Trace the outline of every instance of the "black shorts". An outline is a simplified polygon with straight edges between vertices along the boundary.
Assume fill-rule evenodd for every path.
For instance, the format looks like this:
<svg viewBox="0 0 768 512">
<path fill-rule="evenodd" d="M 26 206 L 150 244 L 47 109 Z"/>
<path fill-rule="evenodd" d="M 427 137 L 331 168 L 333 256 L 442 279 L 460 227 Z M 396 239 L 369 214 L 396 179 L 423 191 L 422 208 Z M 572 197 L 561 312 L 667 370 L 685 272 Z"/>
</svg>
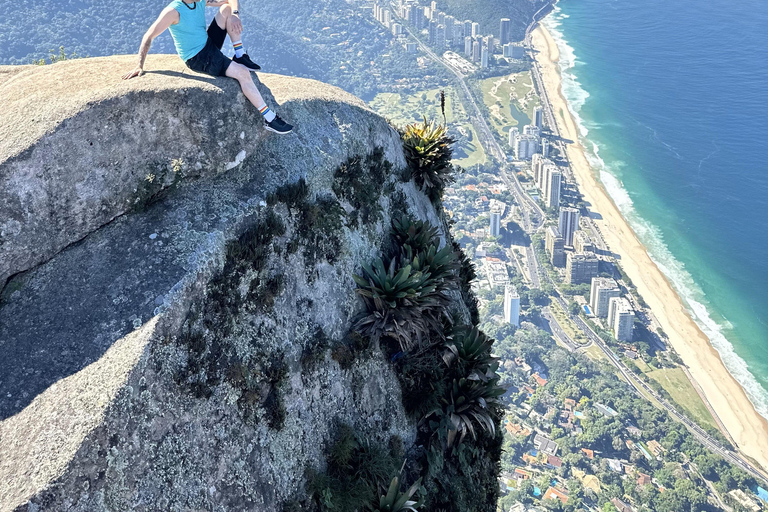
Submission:
<svg viewBox="0 0 768 512">
<path fill-rule="evenodd" d="M 226 30 L 219 27 L 214 18 L 211 23 L 207 31 L 208 37 L 206 44 L 200 52 L 185 62 L 186 66 L 194 71 L 214 76 L 226 76 L 226 72 L 232 61 L 224 55 L 221 51 L 227 35 Z"/>
</svg>

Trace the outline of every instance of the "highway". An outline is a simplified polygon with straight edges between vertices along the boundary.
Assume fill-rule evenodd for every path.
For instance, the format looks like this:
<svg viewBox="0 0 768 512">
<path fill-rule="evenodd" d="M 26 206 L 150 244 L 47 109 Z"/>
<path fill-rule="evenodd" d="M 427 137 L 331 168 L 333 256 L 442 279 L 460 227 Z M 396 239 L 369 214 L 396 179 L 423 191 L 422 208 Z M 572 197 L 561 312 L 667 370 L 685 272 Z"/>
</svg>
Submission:
<svg viewBox="0 0 768 512">
<path fill-rule="evenodd" d="M 444 66 L 455 75 L 465 101 L 465 107 L 474 125 L 484 148 L 499 164 L 502 178 L 516 199 L 523 219 L 523 229 L 530 235 L 536 233 L 544 223 L 545 214 L 533 198 L 525 192 L 517 178 L 515 170 L 507 161 L 506 156 L 487 123 L 466 81 L 466 74 L 433 52 L 431 48 L 422 42 L 418 34 L 413 32 L 403 19 L 403 28 L 417 41 L 420 48 L 426 55 Z M 703 445 L 767 485 L 768 480 L 764 474 L 739 454 L 727 449 L 700 427 L 654 391 L 650 386 L 636 376 L 585 322 L 580 316 L 570 316 L 571 320 L 586 336 L 588 340 L 598 346 L 639 396 L 645 398 L 644 393 L 652 397 L 674 418 L 685 426 Z M 540 96 L 549 129 L 556 137 L 555 141 L 566 164 L 570 168 L 570 162 L 550 102 L 544 87 L 538 63 L 534 57 L 532 69 L 534 84 Z M 532 246 L 528 245 L 526 249 L 526 262 L 532 288 L 540 288 L 540 276 L 536 254 Z M 549 322 L 554 334 L 573 351 L 578 348 L 577 344 L 566 335 L 549 310 L 545 309 L 544 316 Z M 598 228 L 590 218 L 588 222 L 598 248 L 608 253 L 609 249 Z M 525 43 L 530 48 L 530 35 L 547 7 L 537 12 L 526 32 Z M 570 315 L 567 304 L 556 291 L 556 299 L 566 313 Z M 556 285 L 545 271 L 544 276 L 557 291 Z M 533 213 L 536 217 L 535 221 L 530 220 Z"/>
</svg>

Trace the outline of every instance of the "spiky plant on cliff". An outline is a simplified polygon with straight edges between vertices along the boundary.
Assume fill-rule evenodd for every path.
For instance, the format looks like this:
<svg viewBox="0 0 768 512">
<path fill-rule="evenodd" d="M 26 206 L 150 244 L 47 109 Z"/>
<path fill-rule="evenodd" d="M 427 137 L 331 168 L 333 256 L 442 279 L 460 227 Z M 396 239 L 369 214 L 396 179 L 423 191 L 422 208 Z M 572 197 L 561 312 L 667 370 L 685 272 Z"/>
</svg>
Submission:
<svg viewBox="0 0 768 512">
<path fill-rule="evenodd" d="M 457 286 L 459 265 L 456 253 L 450 245 L 438 250 L 438 230 L 427 222 L 415 221 L 403 217 L 393 221 L 392 234 L 392 247 L 386 259 L 377 258 L 371 266 L 363 265 L 363 276 L 353 276 L 358 286 L 357 293 L 362 296 L 366 304 L 367 313 L 356 325 L 356 329 L 377 343 L 382 338 L 389 338 L 399 343 L 402 352 L 410 350 L 431 332 L 441 332 L 445 313 L 450 302 L 446 292 Z"/>
<path fill-rule="evenodd" d="M 447 134 L 447 127 L 443 125 L 437 125 L 424 118 L 423 123 L 416 123 L 406 126 L 403 136 L 403 144 L 406 157 L 412 177 L 417 185 L 424 191 L 433 202 L 438 200 L 446 186 L 453 182 L 453 167 L 451 163 L 452 153 L 451 145 L 456 141 Z"/>
<path fill-rule="evenodd" d="M 452 386 L 448 394 L 441 399 L 443 409 L 433 412 L 440 417 L 440 422 L 447 427 L 446 445 L 449 449 L 454 443 L 458 434 L 458 444 L 460 444 L 468 433 L 476 440 L 477 436 L 475 426 L 477 424 L 492 435 L 495 433 L 496 409 L 501 406 L 499 398 L 505 392 L 504 388 L 496 385 L 497 379 L 485 382 L 460 378 L 453 381 Z"/>
<path fill-rule="evenodd" d="M 399 492 L 399 477 L 394 477 L 391 482 L 387 493 L 381 496 L 378 503 L 371 508 L 372 512 L 415 512 L 421 508 L 421 503 L 410 499 L 418 490 L 421 484 L 421 478 L 404 492 Z"/>
<path fill-rule="evenodd" d="M 498 377 L 495 372 L 498 368 L 498 359 L 490 354 L 494 341 L 475 327 L 471 328 L 465 327 L 457 330 L 453 337 L 445 343 L 446 350 L 443 354 L 443 358 L 447 365 L 457 367 L 460 374 L 467 375 L 467 379 L 488 382 Z"/>
<path fill-rule="evenodd" d="M 364 276 L 353 276 L 358 286 L 357 291 L 364 299 L 368 314 L 356 323 L 356 329 L 368 336 L 377 344 L 382 337 L 387 337 L 396 341 L 403 351 L 407 351 L 420 341 L 423 335 L 431 330 L 439 327 L 442 310 L 447 306 L 447 298 L 437 290 L 429 273 L 415 270 L 411 264 L 400 265 L 400 258 L 392 258 L 386 266 L 380 257 L 371 266 L 363 265 Z"/>
<path fill-rule="evenodd" d="M 408 245 L 417 251 L 439 242 L 438 229 L 427 222 L 413 219 L 405 215 L 397 218 L 392 221 L 392 240 L 395 254 L 399 251 L 401 247 Z"/>
</svg>

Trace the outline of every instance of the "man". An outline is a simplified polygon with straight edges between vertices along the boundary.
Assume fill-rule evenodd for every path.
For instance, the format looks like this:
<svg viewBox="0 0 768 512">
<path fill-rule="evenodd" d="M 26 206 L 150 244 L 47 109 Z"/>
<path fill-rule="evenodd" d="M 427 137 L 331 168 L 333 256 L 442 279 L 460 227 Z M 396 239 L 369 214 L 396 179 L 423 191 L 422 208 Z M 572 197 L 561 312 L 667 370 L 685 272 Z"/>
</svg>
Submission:
<svg viewBox="0 0 768 512">
<path fill-rule="evenodd" d="M 239 82 L 245 96 L 257 108 L 264 118 L 266 129 L 279 134 L 286 134 L 292 131 L 292 127 L 269 109 L 251 77 L 250 72 L 260 69 L 243 50 L 241 38 L 242 26 L 237 8 L 236 0 L 231 0 L 235 8 L 227 1 L 207 1 L 208 6 L 220 8 L 207 30 L 205 26 L 205 0 L 173 0 L 162 12 L 143 37 L 139 53 L 139 62 L 137 67 L 122 78 L 129 79 L 140 76 L 144 73 L 144 63 L 153 40 L 168 28 L 170 30 L 177 52 L 186 65 L 192 70 L 214 76 L 225 76 L 233 78 Z M 224 56 L 221 49 L 228 34 L 236 53 L 234 61 Z"/>
</svg>

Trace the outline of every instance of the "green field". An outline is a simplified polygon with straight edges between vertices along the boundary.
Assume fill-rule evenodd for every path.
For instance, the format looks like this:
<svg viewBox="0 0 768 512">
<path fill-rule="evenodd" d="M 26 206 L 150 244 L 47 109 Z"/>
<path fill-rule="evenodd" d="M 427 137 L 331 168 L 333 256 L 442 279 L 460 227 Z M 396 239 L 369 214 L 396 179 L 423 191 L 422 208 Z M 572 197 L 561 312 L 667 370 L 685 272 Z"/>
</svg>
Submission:
<svg viewBox="0 0 768 512">
<path fill-rule="evenodd" d="M 695 421 L 703 426 L 709 426 L 716 429 L 718 428 L 712 416 L 706 406 L 681 368 L 666 368 L 648 372 L 647 375 L 659 383 L 670 395 L 675 402 Z"/>
<path fill-rule="evenodd" d="M 420 121 L 426 116 L 428 120 L 443 121 L 440 105 L 439 95 L 440 89 L 430 89 L 407 94 L 393 93 L 381 93 L 375 96 L 369 103 L 370 108 L 397 126 L 402 127 L 407 124 Z M 458 97 L 453 87 L 444 88 L 446 96 L 446 120 L 452 135 L 458 140 L 454 148 L 454 162 L 463 167 L 468 167 L 486 162 L 486 155 L 463 107 L 459 101 L 455 101 Z"/>
<path fill-rule="evenodd" d="M 484 102 L 490 111 L 490 118 L 491 128 L 495 130 L 503 140 L 507 141 L 509 129 L 515 126 L 522 126 L 530 123 L 534 107 L 540 105 L 540 100 L 534 89 L 530 72 L 526 72 L 490 78 L 481 81 L 479 85 L 482 92 Z"/>
</svg>

